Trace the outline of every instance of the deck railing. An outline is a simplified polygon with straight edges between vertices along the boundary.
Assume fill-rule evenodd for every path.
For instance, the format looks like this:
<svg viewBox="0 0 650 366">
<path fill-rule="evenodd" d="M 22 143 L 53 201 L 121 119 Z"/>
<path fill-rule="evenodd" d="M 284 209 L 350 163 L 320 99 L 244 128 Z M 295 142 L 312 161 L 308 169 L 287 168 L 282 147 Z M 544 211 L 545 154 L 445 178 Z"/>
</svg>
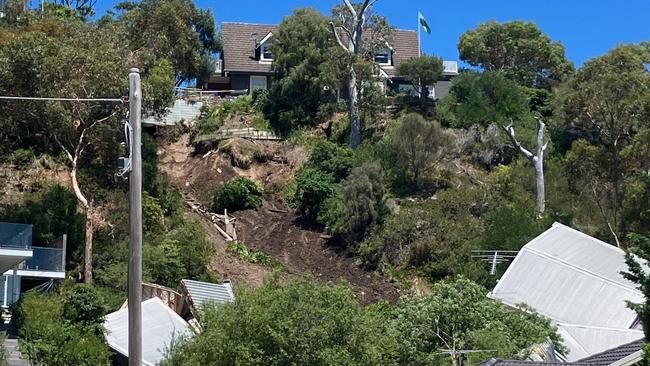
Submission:
<svg viewBox="0 0 650 366">
<path fill-rule="evenodd" d="M 32 225 L 9 223 L 0 223 L 0 248 L 21 249 L 29 250 L 32 245 Z"/>
</svg>

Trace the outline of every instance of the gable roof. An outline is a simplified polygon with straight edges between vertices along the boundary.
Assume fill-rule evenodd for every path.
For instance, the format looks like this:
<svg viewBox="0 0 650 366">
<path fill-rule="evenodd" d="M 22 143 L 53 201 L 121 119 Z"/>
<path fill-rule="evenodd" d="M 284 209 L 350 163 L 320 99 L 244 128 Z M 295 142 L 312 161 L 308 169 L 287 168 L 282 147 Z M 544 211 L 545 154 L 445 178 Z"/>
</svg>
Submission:
<svg viewBox="0 0 650 366">
<path fill-rule="evenodd" d="M 143 342 L 142 353 L 143 365 L 150 366 L 157 365 L 164 357 L 164 353 L 169 346 L 172 340 L 182 335 L 192 335 L 191 329 L 188 323 L 176 313 L 170 309 L 158 298 L 153 298 L 142 302 L 142 338 Z M 112 349 L 128 358 L 128 307 L 106 315 L 104 323 L 106 339 L 108 344 Z"/>
<path fill-rule="evenodd" d="M 555 222 L 552 227 L 524 246 L 489 296 L 513 307 L 523 303 L 530 305 L 540 314 L 552 320 L 566 339 L 566 345 L 571 349 L 566 360 L 573 361 L 643 337 L 642 331 L 631 329 L 637 318 L 636 313 L 627 307 L 626 301 L 643 302 L 643 294 L 637 290 L 634 284 L 624 278 L 620 273 L 627 270 L 622 250 L 564 225 Z"/>
<path fill-rule="evenodd" d="M 392 78 L 397 76 L 396 68 L 401 62 L 414 57 L 418 57 L 419 53 L 418 48 L 418 39 L 416 31 L 395 29 L 393 33 L 393 67 L 388 67 L 382 66 L 382 69 Z"/>
<path fill-rule="evenodd" d="M 223 70 L 226 72 L 239 73 L 271 73 L 271 63 L 261 63 L 255 59 L 255 44 L 251 37 L 252 33 L 257 33 L 257 38 L 258 42 L 265 38 L 268 34 L 276 30 L 279 26 L 275 25 L 229 22 L 223 22 L 221 30 L 221 37 L 223 45 Z"/>
<path fill-rule="evenodd" d="M 596 366 L 608 366 L 625 359 L 629 359 L 629 361 L 634 361 L 635 356 L 642 357 L 642 348 L 645 341 L 644 339 L 639 339 L 594 355 L 578 361 L 580 363 Z"/>
<path fill-rule="evenodd" d="M 644 339 L 640 339 L 602 352 L 589 357 L 572 362 L 567 363 L 555 362 L 548 362 L 513 360 L 507 360 L 492 358 L 475 365 L 477 366 L 526 366 L 530 365 L 563 366 L 575 365 L 590 366 L 627 366 L 639 361 L 642 357 L 642 347 L 644 343 Z"/>
<path fill-rule="evenodd" d="M 223 46 L 223 71 L 231 73 L 271 73 L 271 63 L 265 62 L 261 63 L 255 59 L 255 45 L 251 37 L 252 33 L 257 33 L 257 41 L 260 42 L 265 39 L 270 33 L 274 33 L 278 29 L 278 25 L 245 23 L 237 22 L 222 22 L 221 35 Z M 389 77 L 396 77 L 396 68 L 401 62 L 410 58 L 419 56 L 417 32 L 410 30 L 405 30 L 395 29 L 393 35 L 393 56 L 394 66 L 390 67 L 383 66 L 382 68 Z"/>
<path fill-rule="evenodd" d="M 230 281 L 220 284 L 212 283 L 190 280 L 182 279 L 181 285 L 189 303 L 193 308 L 198 310 L 205 304 L 210 302 L 217 305 L 235 302 L 235 298 Z"/>
<path fill-rule="evenodd" d="M 561 366 L 576 365 L 572 363 L 552 362 L 528 361 L 520 360 L 508 360 L 493 358 L 487 360 L 477 364 L 474 366 L 521 366 L 536 365 L 557 366 Z"/>
</svg>

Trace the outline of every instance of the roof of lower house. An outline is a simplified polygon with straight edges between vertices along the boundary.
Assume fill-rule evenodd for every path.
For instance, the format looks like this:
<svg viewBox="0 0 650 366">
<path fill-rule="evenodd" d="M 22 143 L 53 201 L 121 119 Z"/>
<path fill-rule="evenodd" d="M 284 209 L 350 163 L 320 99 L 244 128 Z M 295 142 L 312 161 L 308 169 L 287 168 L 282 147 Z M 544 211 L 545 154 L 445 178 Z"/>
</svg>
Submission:
<svg viewBox="0 0 650 366">
<path fill-rule="evenodd" d="M 223 45 L 223 71 L 233 73 L 271 73 L 271 62 L 259 62 L 255 57 L 255 40 L 252 39 L 252 35 L 256 33 L 255 37 L 258 42 L 262 40 L 271 33 L 278 29 L 278 25 L 264 24 L 258 24 L 234 22 L 222 22 L 221 37 Z M 407 59 L 418 56 L 418 40 L 416 31 L 406 30 L 395 30 L 393 34 L 393 66 L 382 66 L 383 71 L 390 77 L 396 76 L 395 70 L 399 63 Z"/>
<path fill-rule="evenodd" d="M 592 366 L 607 366 L 615 364 L 622 366 L 638 362 L 643 357 L 642 353 L 642 349 L 645 339 L 639 339 L 632 342 L 616 347 L 577 361 L 578 363 L 591 365 Z M 620 361 L 626 360 L 631 363 L 620 362 Z"/>
<path fill-rule="evenodd" d="M 477 366 L 525 366 L 529 365 L 564 366 L 576 365 L 585 366 L 627 366 L 635 364 L 642 359 L 642 347 L 644 343 L 644 339 L 640 339 L 602 352 L 583 359 L 578 360 L 574 362 L 565 363 L 557 362 L 548 362 L 513 360 L 507 360 L 491 358 L 476 365 Z"/>
<path fill-rule="evenodd" d="M 143 365 L 150 366 L 157 365 L 163 358 L 172 341 L 180 336 L 193 334 L 189 325 L 186 321 L 168 307 L 159 299 L 159 298 L 155 297 L 142 302 L 142 338 L 143 342 L 142 353 Z M 105 318 L 104 324 L 107 343 L 112 349 L 128 358 L 128 307 L 109 314 Z"/>
<path fill-rule="evenodd" d="M 538 365 L 559 366 L 563 366 L 576 365 L 572 363 L 552 362 L 527 361 L 521 360 L 506 360 L 500 359 L 492 358 L 477 364 L 474 366 L 517 366 Z"/>
<path fill-rule="evenodd" d="M 194 309 L 200 309 L 205 304 L 210 302 L 216 305 L 218 305 L 235 302 L 235 298 L 231 284 L 229 281 L 219 284 L 183 279 L 181 282 L 181 286 L 188 302 Z"/>
<path fill-rule="evenodd" d="M 525 303 L 542 315 L 550 319 L 558 326 L 559 332 L 565 339 L 565 344 L 570 350 L 566 357 L 568 361 L 575 361 L 643 337 L 643 333 L 637 327 L 637 314 L 627 306 L 627 301 L 643 302 L 643 294 L 636 289 L 635 285 L 623 277 L 621 272 L 628 270 L 624 260 L 625 253 L 620 249 L 562 224 L 556 224 L 524 246 L 491 293 L 491 297 L 513 307 Z"/>
</svg>

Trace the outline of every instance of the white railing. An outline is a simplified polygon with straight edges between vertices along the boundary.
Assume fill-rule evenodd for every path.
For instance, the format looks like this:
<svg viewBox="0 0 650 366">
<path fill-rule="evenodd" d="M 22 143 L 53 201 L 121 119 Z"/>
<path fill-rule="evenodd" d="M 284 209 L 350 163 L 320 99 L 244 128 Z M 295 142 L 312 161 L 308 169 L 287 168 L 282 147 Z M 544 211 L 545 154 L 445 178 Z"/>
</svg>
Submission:
<svg viewBox="0 0 650 366">
<path fill-rule="evenodd" d="M 458 65 L 457 61 L 443 61 L 443 74 L 450 75 L 457 75 L 458 73 Z"/>
</svg>

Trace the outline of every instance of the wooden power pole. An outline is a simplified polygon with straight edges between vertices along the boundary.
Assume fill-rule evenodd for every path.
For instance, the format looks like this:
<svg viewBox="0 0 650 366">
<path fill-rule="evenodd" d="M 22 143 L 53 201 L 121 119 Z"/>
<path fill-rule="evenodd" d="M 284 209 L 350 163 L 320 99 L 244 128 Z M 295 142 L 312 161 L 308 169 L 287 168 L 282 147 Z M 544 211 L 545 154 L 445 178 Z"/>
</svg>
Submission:
<svg viewBox="0 0 650 366">
<path fill-rule="evenodd" d="M 131 156 L 131 170 L 129 179 L 130 227 L 128 277 L 128 343 L 129 366 L 142 366 L 142 314 L 141 310 L 142 290 L 142 171 L 141 148 L 141 105 L 142 99 L 140 74 L 138 68 L 130 68 L 129 73 L 129 97 L 130 105 L 129 116 L 132 133 L 130 150 Z"/>
</svg>

